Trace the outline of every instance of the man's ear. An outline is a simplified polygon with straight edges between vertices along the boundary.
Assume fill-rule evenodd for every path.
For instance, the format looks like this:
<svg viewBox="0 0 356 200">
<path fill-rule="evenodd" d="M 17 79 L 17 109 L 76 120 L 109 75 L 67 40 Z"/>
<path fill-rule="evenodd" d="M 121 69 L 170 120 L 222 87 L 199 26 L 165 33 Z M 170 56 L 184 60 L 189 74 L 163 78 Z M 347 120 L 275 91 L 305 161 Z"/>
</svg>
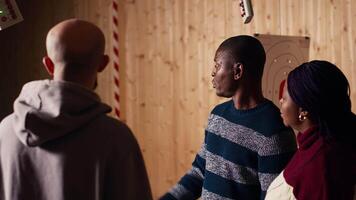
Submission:
<svg viewBox="0 0 356 200">
<path fill-rule="evenodd" d="M 107 55 L 103 55 L 101 60 L 99 64 L 98 72 L 101 72 L 105 69 L 109 62 L 109 56 Z"/>
<path fill-rule="evenodd" d="M 53 76 L 54 72 L 54 64 L 51 59 L 47 56 L 44 56 L 42 60 L 43 64 L 45 67 L 49 75 Z"/>
<path fill-rule="evenodd" d="M 241 78 L 244 70 L 244 67 L 242 63 L 234 63 L 233 68 L 234 81 L 235 80 L 237 80 Z"/>
</svg>

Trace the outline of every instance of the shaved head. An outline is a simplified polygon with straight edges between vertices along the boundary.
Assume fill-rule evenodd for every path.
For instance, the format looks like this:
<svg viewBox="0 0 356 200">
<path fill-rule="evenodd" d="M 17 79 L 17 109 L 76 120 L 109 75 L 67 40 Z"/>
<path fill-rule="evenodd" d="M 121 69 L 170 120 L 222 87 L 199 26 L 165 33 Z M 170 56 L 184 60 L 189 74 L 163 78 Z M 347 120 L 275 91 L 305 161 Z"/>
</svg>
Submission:
<svg viewBox="0 0 356 200">
<path fill-rule="evenodd" d="M 48 33 L 46 40 L 47 55 L 44 59 L 44 63 L 47 69 L 54 78 L 56 80 L 63 80 L 81 83 L 89 87 L 89 85 L 95 84 L 97 72 L 103 71 L 108 62 L 108 57 L 104 55 L 105 45 L 105 38 L 103 32 L 95 25 L 87 21 L 76 19 L 70 19 L 61 22 L 53 27 Z"/>
<path fill-rule="evenodd" d="M 48 56 L 51 58 L 54 63 L 60 63 L 71 66 L 71 65 L 76 66 L 90 65 L 93 60 L 104 53 L 105 45 L 105 39 L 103 34 L 100 29 L 93 24 L 82 20 L 75 19 L 71 19 L 62 22 L 53 27 L 49 32 L 47 36 L 46 44 Z"/>
</svg>

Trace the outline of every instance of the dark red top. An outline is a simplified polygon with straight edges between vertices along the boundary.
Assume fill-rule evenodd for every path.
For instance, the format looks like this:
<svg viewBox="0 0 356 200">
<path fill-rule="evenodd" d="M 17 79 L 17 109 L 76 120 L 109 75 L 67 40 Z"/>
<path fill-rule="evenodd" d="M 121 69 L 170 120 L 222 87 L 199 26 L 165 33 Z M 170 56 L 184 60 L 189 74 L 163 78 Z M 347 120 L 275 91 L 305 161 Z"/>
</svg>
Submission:
<svg viewBox="0 0 356 200">
<path fill-rule="evenodd" d="M 299 148 L 285 169 L 283 174 L 287 183 L 293 187 L 294 196 L 299 200 L 352 200 L 354 193 L 354 186 L 356 182 L 356 151 L 347 145 L 339 143 L 332 139 L 326 140 L 321 136 L 316 127 L 312 127 L 303 133 L 299 133 L 297 137 Z"/>
</svg>

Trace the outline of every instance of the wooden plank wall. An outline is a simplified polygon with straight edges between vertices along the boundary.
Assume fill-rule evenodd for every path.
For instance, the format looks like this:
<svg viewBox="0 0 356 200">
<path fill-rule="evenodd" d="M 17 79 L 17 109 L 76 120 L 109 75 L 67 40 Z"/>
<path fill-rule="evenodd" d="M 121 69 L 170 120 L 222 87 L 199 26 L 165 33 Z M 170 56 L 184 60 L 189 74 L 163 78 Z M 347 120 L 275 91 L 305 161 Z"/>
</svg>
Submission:
<svg viewBox="0 0 356 200">
<path fill-rule="evenodd" d="M 219 102 L 226 101 L 216 97 L 211 85 L 211 72 L 215 50 L 224 39 L 233 35 L 244 34 L 263 33 L 304 36 L 309 36 L 311 40 L 310 59 L 327 59 L 337 64 L 350 80 L 353 103 L 356 104 L 356 65 L 355 61 L 356 31 L 356 12 L 356 2 L 351 0 L 252 0 L 256 15 L 250 24 L 244 25 L 239 15 L 238 0 L 116 0 L 119 4 L 121 84 L 121 92 L 123 119 L 133 130 L 142 148 L 155 198 L 167 191 L 188 169 L 203 139 L 203 132 L 210 109 Z M 24 83 L 31 80 L 49 77 L 41 66 L 41 59 L 44 54 L 44 41 L 48 29 L 61 20 L 73 17 L 77 17 L 94 22 L 104 31 L 107 39 L 107 53 L 111 55 L 111 0 L 74 1 L 66 0 L 59 1 L 51 0 L 30 0 L 26 1 L 17 1 L 26 21 L 0 32 L 0 58 L 1 64 L 0 95 L 0 118 L 12 111 L 12 103 Z M 113 66 L 109 66 L 99 78 L 98 92 L 104 101 L 113 106 Z M 352 109 L 356 112 L 356 105 Z"/>
<path fill-rule="evenodd" d="M 134 131 L 143 151 L 155 199 L 167 191 L 189 168 L 202 141 L 204 129 L 210 109 L 219 102 L 227 100 L 217 98 L 211 84 L 211 70 L 213 66 L 213 56 L 218 45 L 226 38 L 235 35 L 244 34 L 263 33 L 302 36 L 307 36 L 311 38 L 310 59 L 325 59 L 336 63 L 350 80 L 352 100 L 356 105 L 356 63 L 355 59 L 356 33 L 356 21 L 351 19 L 355 17 L 356 1 L 346 0 L 252 0 L 255 13 L 254 18 L 250 24 L 244 25 L 239 15 L 238 0 L 125 0 L 119 1 L 120 19 L 121 58 L 120 63 L 122 67 L 121 76 L 122 82 L 123 118 Z M 98 91 L 102 94 L 107 93 L 104 89 Z M 355 104 L 352 110 L 356 111 Z"/>
<path fill-rule="evenodd" d="M 45 49 L 45 41 L 46 35 L 49 29 L 60 21 L 66 19 L 75 17 L 91 21 L 96 24 L 104 31 L 107 41 L 107 53 L 111 54 L 110 48 L 111 44 L 111 37 L 112 33 L 111 20 L 112 0 L 92 0 L 88 1 L 76 0 L 28 0 L 24 1 L 16 1 L 24 18 L 24 21 L 0 32 L 0 67 L 1 71 L 0 88 L 0 120 L 8 114 L 12 112 L 12 104 L 19 93 L 23 84 L 29 81 L 38 79 L 49 78 L 42 64 L 42 57 L 46 54 Z M 113 88 L 111 87 L 112 79 L 112 67 L 108 67 L 99 78 L 99 83 L 98 90 L 105 91 L 101 93 L 102 98 L 107 100 L 108 103 L 112 103 L 112 96 Z"/>
</svg>

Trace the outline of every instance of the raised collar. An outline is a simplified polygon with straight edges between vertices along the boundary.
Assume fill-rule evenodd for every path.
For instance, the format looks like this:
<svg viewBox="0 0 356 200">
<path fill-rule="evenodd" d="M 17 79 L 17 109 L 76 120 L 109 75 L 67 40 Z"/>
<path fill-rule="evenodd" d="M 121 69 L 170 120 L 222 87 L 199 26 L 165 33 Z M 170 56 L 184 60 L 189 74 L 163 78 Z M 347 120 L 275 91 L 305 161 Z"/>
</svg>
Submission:
<svg viewBox="0 0 356 200">
<path fill-rule="evenodd" d="M 297 140 L 298 144 L 300 150 L 303 150 L 309 148 L 320 136 L 317 125 L 312 127 L 303 132 L 299 132 L 297 136 Z"/>
</svg>

